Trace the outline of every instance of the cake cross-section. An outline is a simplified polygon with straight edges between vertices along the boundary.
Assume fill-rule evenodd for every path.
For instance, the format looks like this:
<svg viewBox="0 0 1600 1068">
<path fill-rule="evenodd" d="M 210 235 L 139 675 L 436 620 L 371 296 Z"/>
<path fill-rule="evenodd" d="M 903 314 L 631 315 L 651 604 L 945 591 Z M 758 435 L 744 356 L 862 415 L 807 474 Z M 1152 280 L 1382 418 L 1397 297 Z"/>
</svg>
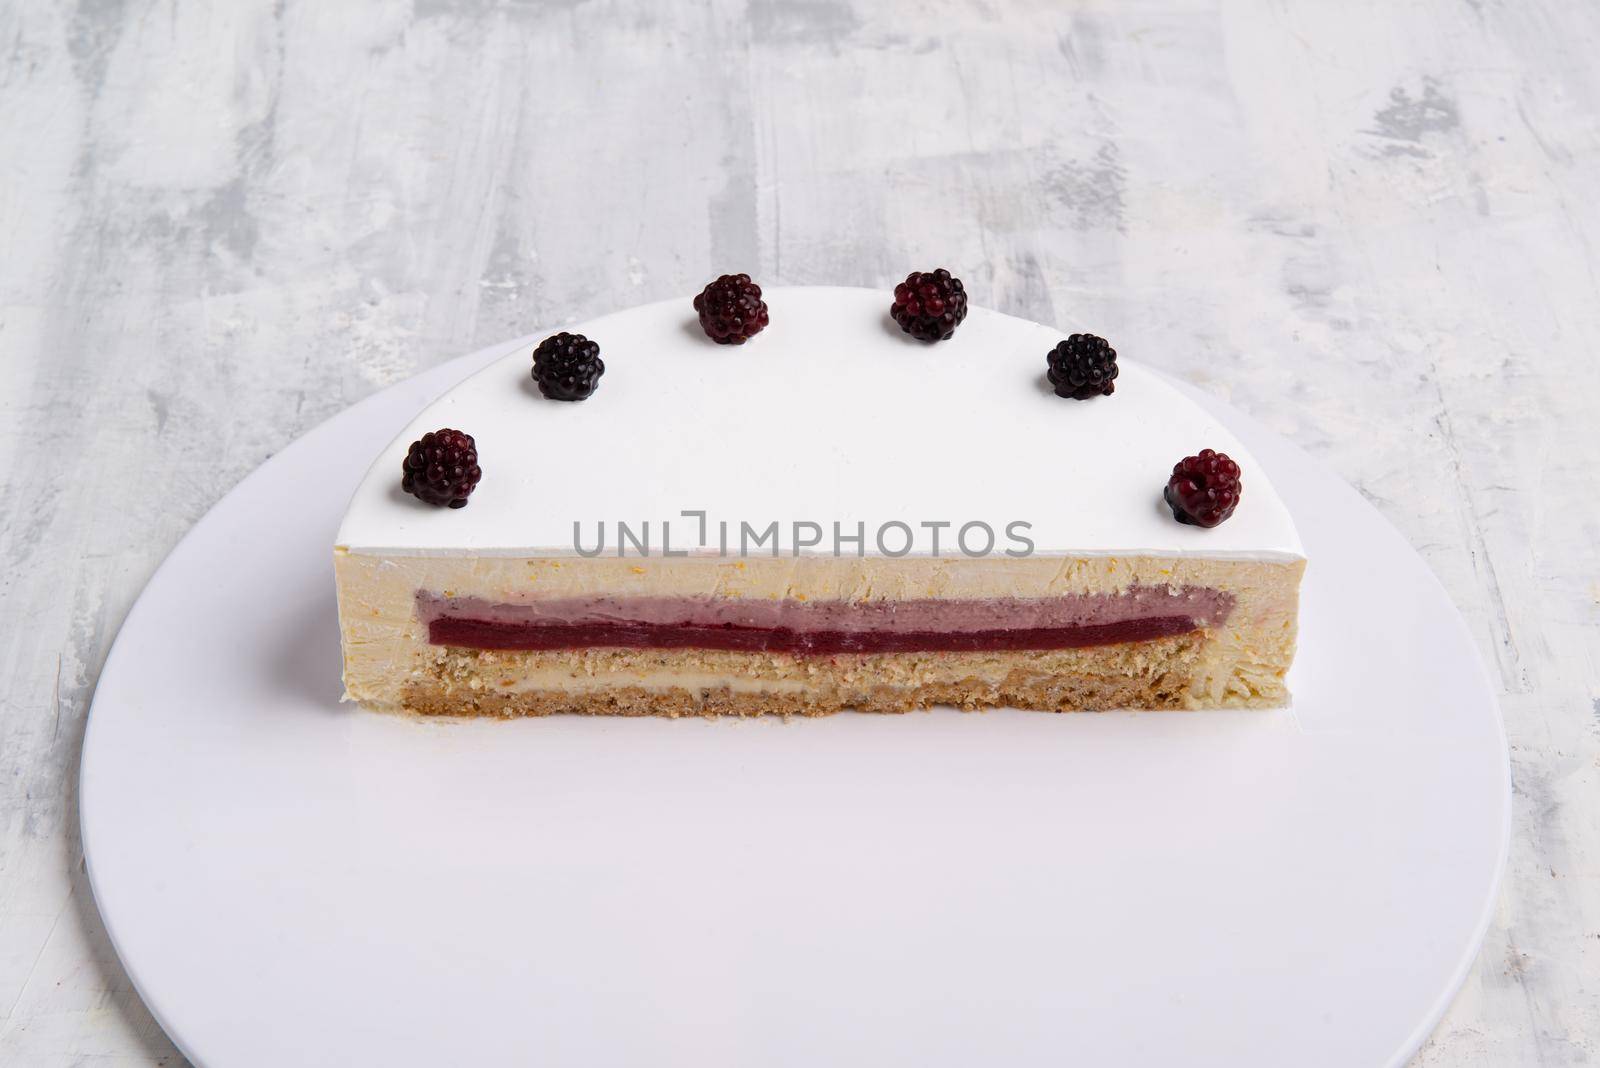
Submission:
<svg viewBox="0 0 1600 1068">
<path fill-rule="evenodd" d="M 1289 514 L 1242 442 L 1160 376 L 1124 359 L 1113 391 L 1084 402 L 1060 398 L 1045 375 L 1065 332 L 975 308 L 951 341 L 930 348 L 911 343 L 885 314 L 885 294 L 860 289 L 767 289 L 773 324 L 750 346 L 717 346 L 703 334 L 689 300 L 647 306 L 574 327 L 607 351 L 606 388 L 581 406 L 550 401 L 528 385 L 533 341 L 509 350 L 431 405 L 382 452 L 354 496 L 334 549 L 348 696 L 370 706 L 441 715 L 612 714 L 823 714 L 847 709 L 900 711 L 938 704 L 1054 710 L 1269 707 L 1286 704 L 1304 557 Z M 409 446 L 442 426 L 471 434 L 479 478 L 466 507 L 438 508 L 398 489 Z M 1168 480 L 1180 477 L 1185 501 L 1204 494 L 1206 471 L 1227 475 L 1227 520 L 1211 527 L 1175 520 Z M 1209 448 L 1226 462 L 1180 464 Z"/>
</svg>

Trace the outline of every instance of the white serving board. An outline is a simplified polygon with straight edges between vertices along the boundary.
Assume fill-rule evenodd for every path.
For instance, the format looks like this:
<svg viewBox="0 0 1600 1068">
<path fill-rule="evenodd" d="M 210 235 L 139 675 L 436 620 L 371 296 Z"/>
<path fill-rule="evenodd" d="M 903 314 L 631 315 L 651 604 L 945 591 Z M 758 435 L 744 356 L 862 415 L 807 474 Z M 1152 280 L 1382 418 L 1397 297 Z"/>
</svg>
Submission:
<svg viewBox="0 0 1600 1068">
<path fill-rule="evenodd" d="M 162 566 L 127 619 L 101 676 L 84 745 L 81 796 L 83 834 L 96 900 L 132 981 L 174 1041 L 202 1068 L 296 1065 L 970 1065 L 983 1064 L 1385 1065 L 1403 1063 L 1439 1018 L 1480 943 L 1506 850 L 1509 804 L 1507 752 L 1494 695 L 1463 622 L 1419 557 L 1356 493 L 1291 446 L 1207 397 L 1195 397 L 1249 446 L 1294 513 L 1309 559 L 1292 712 L 1060 715 L 1008 711 L 761 721 L 553 719 L 510 722 L 422 722 L 342 706 L 330 550 L 346 501 L 371 459 L 426 402 L 512 346 L 498 346 L 443 366 L 353 407 L 269 460 L 207 515 Z"/>
</svg>

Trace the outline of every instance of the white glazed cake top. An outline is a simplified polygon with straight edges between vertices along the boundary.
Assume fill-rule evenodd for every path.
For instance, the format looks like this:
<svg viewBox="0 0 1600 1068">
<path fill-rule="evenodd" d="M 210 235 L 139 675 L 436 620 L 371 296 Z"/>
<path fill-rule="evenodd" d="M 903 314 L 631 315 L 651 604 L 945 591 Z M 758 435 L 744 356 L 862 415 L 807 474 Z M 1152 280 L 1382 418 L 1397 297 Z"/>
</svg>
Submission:
<svg viewBox="0 0 1600 1068">
<path fill-rule="evenodd" d="M 652 555 L 659 555 L 662 523 L 670 520 L 672 549 L 695 548 L 700 521 L 681 512 L 706 511 L 709 551 L 717 552 L 719 522 L 726 521 L 735 547 L 741 521 L 760 531 L 776 521 L 783 555 L 790 554 L 795 522 L 819 524 L 826 533 L 816 552 L 832 553 L 832 524 L 851 534 L 862 523 L 869 557 L 882 525 L 901 522 L 911 529 L 911 552 L 950 556 L 957 527 L 981 521 L 996 532 L 996 554 L 1008 547 L 1007 524 L 1025 522 L 1036 553 L 1186 556 L 1277 561 L 1303 555 L 1290 515 L 1250 455 L 1228 430 L 1164 380 L 1121 355 L 1115 394 L 1081 402 L 1054 396 L 1045 379 L 1046 353 L 1067 335 L 1056 329 L 975 307 L 951 340 L 928 345 L 904 336 L 888 316 L 889 291 L 825 287 L 767 289 L 772 324 L 744 346 L 715 345 L 702 333 L 688 297 L 634 309 L 564 328 L 598 342 L 606 369 L 594 396 L 576 403 L 543 399 L 530 378 L 532 343 L 518 346 L 432 403 L 384 449 L 356 492 L 337 538 L 351 552 L 421 555 L 572 555 L 576 522 L 586 549 L 604 520 L 610 557 L 619 520 L 636 533 L 649 521 Z M 443 426 L 463 430 L 476 439 L 484 477 L 464 509 L 433 508 L 400 491 L 401 463 L 412 440 Z M 1243 498 L 1232 518 L 1212 530 L 1176 523 L 1160 496 L 1174 462 L 1205 447 L 1227 452 L 1242 468 Z M 897 527 L 885 535 L 897 554 L 906 536 Z M 981 549 L 982 528 L 972 528 L 968 547 Z"/>
</svg>

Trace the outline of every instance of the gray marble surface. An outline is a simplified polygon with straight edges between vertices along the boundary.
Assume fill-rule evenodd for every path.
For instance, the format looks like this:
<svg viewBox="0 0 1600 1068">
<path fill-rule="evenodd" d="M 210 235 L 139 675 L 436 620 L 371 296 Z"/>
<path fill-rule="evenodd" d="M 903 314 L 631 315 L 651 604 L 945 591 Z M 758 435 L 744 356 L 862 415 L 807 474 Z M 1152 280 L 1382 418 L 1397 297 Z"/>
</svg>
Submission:
<svg viewBox="0 0 1600 1068">
<path fill-rule="evenodd" d="M 373 391 L 477 346 L 636 303 L 690 292 L 719 271 L 745 269 L 769 283 L 889 284 L 914 266 L 951 265 L 981 305 L 1114 337 L 1121 351 L 1203 385 L 1300 444 L 1359 488 L 1421 551 L 1464 612 L 1501 691 L 1516 786 L 1511 869 L 1481 957 L 1418 1065 L 1577 1065 L 1600 1057 L 1600 367 L 1595 243 L 1600 242 L 1600 8 L 1561 0 L 1476 0 L 1061 3 L 720 0 L 710 3 L 256 0 L 0 1 L 0 852 L 0 1065 L 181 1063 L 130 987 L 89 901 L 76 825 L 75 769 L 88 705 L 109 642 L 154 566 L 221 494 L 300 433 Z"/>
</svg>

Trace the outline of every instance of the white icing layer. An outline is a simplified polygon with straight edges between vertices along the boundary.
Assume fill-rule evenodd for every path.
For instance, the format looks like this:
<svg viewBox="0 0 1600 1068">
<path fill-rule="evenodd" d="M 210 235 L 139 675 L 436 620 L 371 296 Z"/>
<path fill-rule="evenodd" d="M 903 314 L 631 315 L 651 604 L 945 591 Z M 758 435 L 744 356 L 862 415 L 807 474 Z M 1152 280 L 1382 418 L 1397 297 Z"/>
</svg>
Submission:
<svg viewBox="0 0 1600 1068">
<path fill-rule="evenodd" d="M 607 527 L 607 556 L 615 556 L 615 524 L 650 525 L 652 554 L 660 554 L 662 521 L 670 521 L 674 550 L 694 548 L 699 526 L 683 510 L 707 512 L 710 551 L 717 551 L 719 521 L 728 521 L 735 548 L 741 521 L 759 529 L 778 523 L 780 553 L 791 553 L 796 523 L 819 523 L 829 552 L 835 521 L 848 532 L 865 525 L 867 555 L 875 555 L 874 534 L 886 522 L 910 526 L 912 554 L 935 554 L 931 522 L 946 521 L 936 555 L 956 556 L 955 527 L 984 522 L 997 534 L 996 553 L 1011 546 L 1006 526 L 1021 520 L 1039 555 L 1187 556 L 1255 560 L 1299 559 L 1302 549 L 1288 512 L 1248 452 L 1229 431 L 1156 375 L 1123 356 L 1114 395 L 1081 402 L 1055 397 L 1044 380 L 1045 354 L 1066 335 L 1060 330 L 976 308 L 950 341 L 927 345 L 908 339 L 888 318 L 888 291 L 803 286 L 767 290 L 772 325 L 744 346 L 716 346 L 701 334 L 689 297 L 646 306 L 569 327 L 599 343 L 607 367 L 596 396 L 577 404 L 545 400 L 530 381 L 532 339 L 457 386 L 421 413 L 383 450 L 354 496 L 337 539 L 350 552 L 419 555 L 561 556 L 573 554 L 575 521 L 589 549 L 601 520 Z M 476 438 L 484 478 L 464 509 L 431 508 L 399 490 L 401 463 L 410 441 L 446 425 Z M 1211 530 L 1177 524 L 1160 498 L 1174 462 L 1207 447 L 1229 453 L 1243 468 L 1243 498 L 1233 518 Z M 888 545 L 897 553 L 906 538 L 896 528 Z M 981 549 L 981 532 L 974 528 L 968 547 Z"/>
</svg>

